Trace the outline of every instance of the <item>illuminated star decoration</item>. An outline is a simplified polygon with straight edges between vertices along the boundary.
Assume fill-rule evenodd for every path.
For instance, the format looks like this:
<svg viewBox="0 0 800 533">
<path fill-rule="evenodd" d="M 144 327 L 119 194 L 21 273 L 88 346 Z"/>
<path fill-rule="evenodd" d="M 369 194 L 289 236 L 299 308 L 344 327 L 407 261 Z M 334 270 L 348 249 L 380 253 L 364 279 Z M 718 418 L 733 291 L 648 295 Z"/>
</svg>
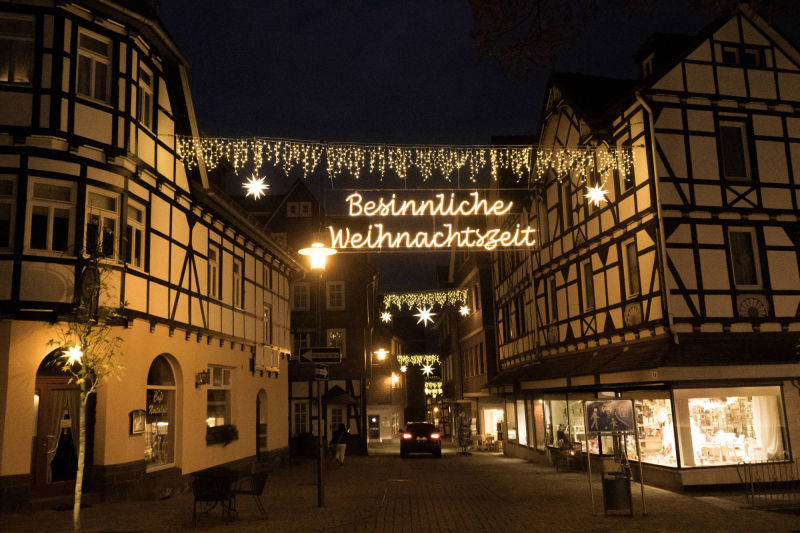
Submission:
<svg viewBox="0 0 800 533">
<path fill-rule="evenodd" d="M 390 312 L 386 311 L 385 311 L 381 313 L 381 319 L 384 323 L 388 323 L 392 320 L 392 316 Z"/>
<path fill-rule="evenodd" d="M 246 190 L 247 188 L 246 196 L 253 196 L 256 200 L 265 194 L 265 192 L 269 187 L 269 185 L 265 183 L 265 177 L 259 177 L 254 173 L 243 186 Z"/>
<path fill-rule="evenodd" d="M 586 197 L 595 207 L 599 206 L 601 201 L 607 201 L 605 195 L 609 193 L 601 187 L 603 185 L 596 185 L 588 187 Z"/>
<path fill-rule="evenodd" d="M 404 373 L 407 371 L 407 366 L 405 365 L 401 365 L 400 367 L 400 371 Z"/>
<path fill-rule="evenodd" d="M 73 346 L 66 350 L 64 355 L 67 359 L 67 364 L 72 365 L 76 363 L 80 363 L 83 354 L 79 346 Z"/>
<path fill-rule="evenodd" d="M 459 311 L 460 314 L 465 317 L 469 315 L 470 309 L 466 306 L 461 306 L 460 310 Z"/>
<path fill-rule="evenodd" d="M 415 314 L 414 316 L 419 318 L 417 324 L 422 323 L 425 327 L 428 322 L 433 323 L 433 318 L 431 318 L 437 314 L 431 312 L 433 308 L 427 307 L 419 307 L 419 313 Z"/>
<path fill-rule="evenodd" d="M 433 371 L 433 369 L 431 365 L 424 365 L 422 369 L 422 373 L 426 375 L 431 375 Z"/>
</svg>

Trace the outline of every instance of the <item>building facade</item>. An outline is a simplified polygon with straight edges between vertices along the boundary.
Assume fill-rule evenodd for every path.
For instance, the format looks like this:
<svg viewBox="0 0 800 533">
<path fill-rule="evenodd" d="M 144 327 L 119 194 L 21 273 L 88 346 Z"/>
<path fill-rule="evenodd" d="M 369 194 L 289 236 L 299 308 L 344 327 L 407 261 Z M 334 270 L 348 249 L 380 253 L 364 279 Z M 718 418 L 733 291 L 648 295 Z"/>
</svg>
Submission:
<svg viewBox="0 0 800 533">
<path fill-rule="evenodd" d="M 619 168 L 548 176 L 531 197 L 522 216 L 539 229 L 539 248 L 521 256 L 514 252 L 494 254 L 494 271 L 497 303 L 500 374 L 489 389 L 506 395 L 506 421 L 516 434 L 506 452 L 542 461 L 561 438 L 580 445 L 586 452 L 606 454 L 611 445 L 587 433 L 582 402 L 596 398 L 632 398 L 641 439 L 645 481 L 671 487 L 739 482 L 735 466 L 740 461 L 791 460 L 798 452 L 800 397 L 797 347 L 800 329 L 800 272 L 798 268 L 800 177 L 800 53 L 751 9 L 742 4 L 693 37 L 655 36 L 639 53 L 643 78 L 633 81 L 554 73 L 544 104 L 539 143 L 552 148 L 593 146 L 599 154 L 609 148 L 629 149 L 634 159 Z M 606 201 L 596 207 L 585 200 L 586 188 L 595 185 L 607 190 Z M 628 457 L 638 459 L 632 446 Z"/>
<path fill-rule="evenodd" d="M 186 73 L 186 62 L 145 2 L 60 2 L 18 1 L 0 3 L 0 270 L 0 500 L 6 506 L 72 492 L 76 470 L 74 456 L 77 445 L 77 388 L 47 363 L 61 355 L 46 344 L 72 312 L 91 251 L 109 275 L 108 290 L 100 294 L 100 305 L 123 309 L 124 323 L 113 331 L 124 340 L 119 360 L 125 373 L 101 384 L 88 412 L 86 489 L 102 497 L 164 495 L 183 486 L 185 474 L 216 465 L 285 455 L 288 450 L 288 355 L 290 351 L 289 279 L 302 266 L 239 213 L 220 191 L 209 185 L 203 167 L 188 174 L 178 152 L 176 134 L 198 135 Z"/>
</svg>

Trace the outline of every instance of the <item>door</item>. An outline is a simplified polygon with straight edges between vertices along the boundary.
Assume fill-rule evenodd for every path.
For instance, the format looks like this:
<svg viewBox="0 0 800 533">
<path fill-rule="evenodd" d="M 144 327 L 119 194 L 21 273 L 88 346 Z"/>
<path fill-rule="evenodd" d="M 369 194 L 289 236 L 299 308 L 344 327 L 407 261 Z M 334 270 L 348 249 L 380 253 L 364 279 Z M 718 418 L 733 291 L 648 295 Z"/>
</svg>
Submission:
<svg viewBox="0 0 800 533">
<path fill-rule="evenodd" d="M 380 415 L 373 414 L 368 416 L 368 439 L 373 440 L 380 441 Z"/>
<path fill-rule="evenodd" d="M 80 391 L 77 386 L 68 382 L 68 378 L 60 376 L 36 376 L 36 401 L 38 405 L 36 431 L 33 441 L 33 477 L 32 496 L 37 498 L 62 495 L 74 492 L 74 486 L 77 470 L 77 458 L 79 438 L 80 402 Z"/>
</svg>

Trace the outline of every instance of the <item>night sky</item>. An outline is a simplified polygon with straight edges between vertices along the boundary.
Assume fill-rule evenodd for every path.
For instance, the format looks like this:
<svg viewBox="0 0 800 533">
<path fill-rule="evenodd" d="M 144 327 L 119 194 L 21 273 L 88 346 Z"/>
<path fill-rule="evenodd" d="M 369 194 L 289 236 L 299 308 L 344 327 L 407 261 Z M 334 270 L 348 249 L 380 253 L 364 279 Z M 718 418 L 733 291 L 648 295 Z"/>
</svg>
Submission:
<svg viewBox="0 0 800 533">
<path fill-rule="evenodd" d="M 167 29 L 190 62 L 190 83 L 201 132 L 207 136 L 262 136 L 312 140 L 396 143 L 487 144 L 492 135 L 535 134 L 549 68 L 534 69 L 526 80 L 515 79 L 503 73 L 492 59 L 479 55 L 469 33 L 474 24 L 467 0 L 161 0 L 160 15 Z M 630 56 L 653 31 L 695 33 L 713 20 L 711 15 L 676 10 L 670 15 L 629 17 L 620 12 L 606 11 L 584 30 L 580 45 L 559 57 L 558 70 L 632 78 L 639 72 Z M 396 288 L 413 288 L 419 279 L 394 279 Z M 787 35 L 797 43 L 800 32 L 795 25 Z M 427 282 L 432 283 L 432 269 L 424 269 Z"/>
</svg>

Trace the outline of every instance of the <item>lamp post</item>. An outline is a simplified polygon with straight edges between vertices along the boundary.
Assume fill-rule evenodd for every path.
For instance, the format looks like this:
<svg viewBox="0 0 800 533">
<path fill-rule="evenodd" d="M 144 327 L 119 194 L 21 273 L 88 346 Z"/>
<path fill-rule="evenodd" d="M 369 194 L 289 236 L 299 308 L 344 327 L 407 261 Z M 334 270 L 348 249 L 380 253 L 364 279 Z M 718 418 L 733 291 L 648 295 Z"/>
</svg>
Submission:
<svg viewBox="0 0 800 533">
<path fill-rule="evenodd" d="M 322 301 L 321 296 L 322 292 L 321 288 L 322 278 L 325 268 L 328 256 L 335 254 L 337 250 L 326 247 L 322 242 L 314 242 L 310 247 L 299 250 L 299 253 L 309 257 L 310 265 L 311 270 L 319 272 L 319 279 L 317 305 L 317 335 L 321 335 L 321 312 Z M 318 507 L 324 507 L 324 501 L 323 463 L 324 447 L 324 442 L 322 430 L 322 381 L 317 382 L 317 399 L 318 421 L 317 425 L 318 435 L 317 476 L 317 483 Z"/>
</svg>

